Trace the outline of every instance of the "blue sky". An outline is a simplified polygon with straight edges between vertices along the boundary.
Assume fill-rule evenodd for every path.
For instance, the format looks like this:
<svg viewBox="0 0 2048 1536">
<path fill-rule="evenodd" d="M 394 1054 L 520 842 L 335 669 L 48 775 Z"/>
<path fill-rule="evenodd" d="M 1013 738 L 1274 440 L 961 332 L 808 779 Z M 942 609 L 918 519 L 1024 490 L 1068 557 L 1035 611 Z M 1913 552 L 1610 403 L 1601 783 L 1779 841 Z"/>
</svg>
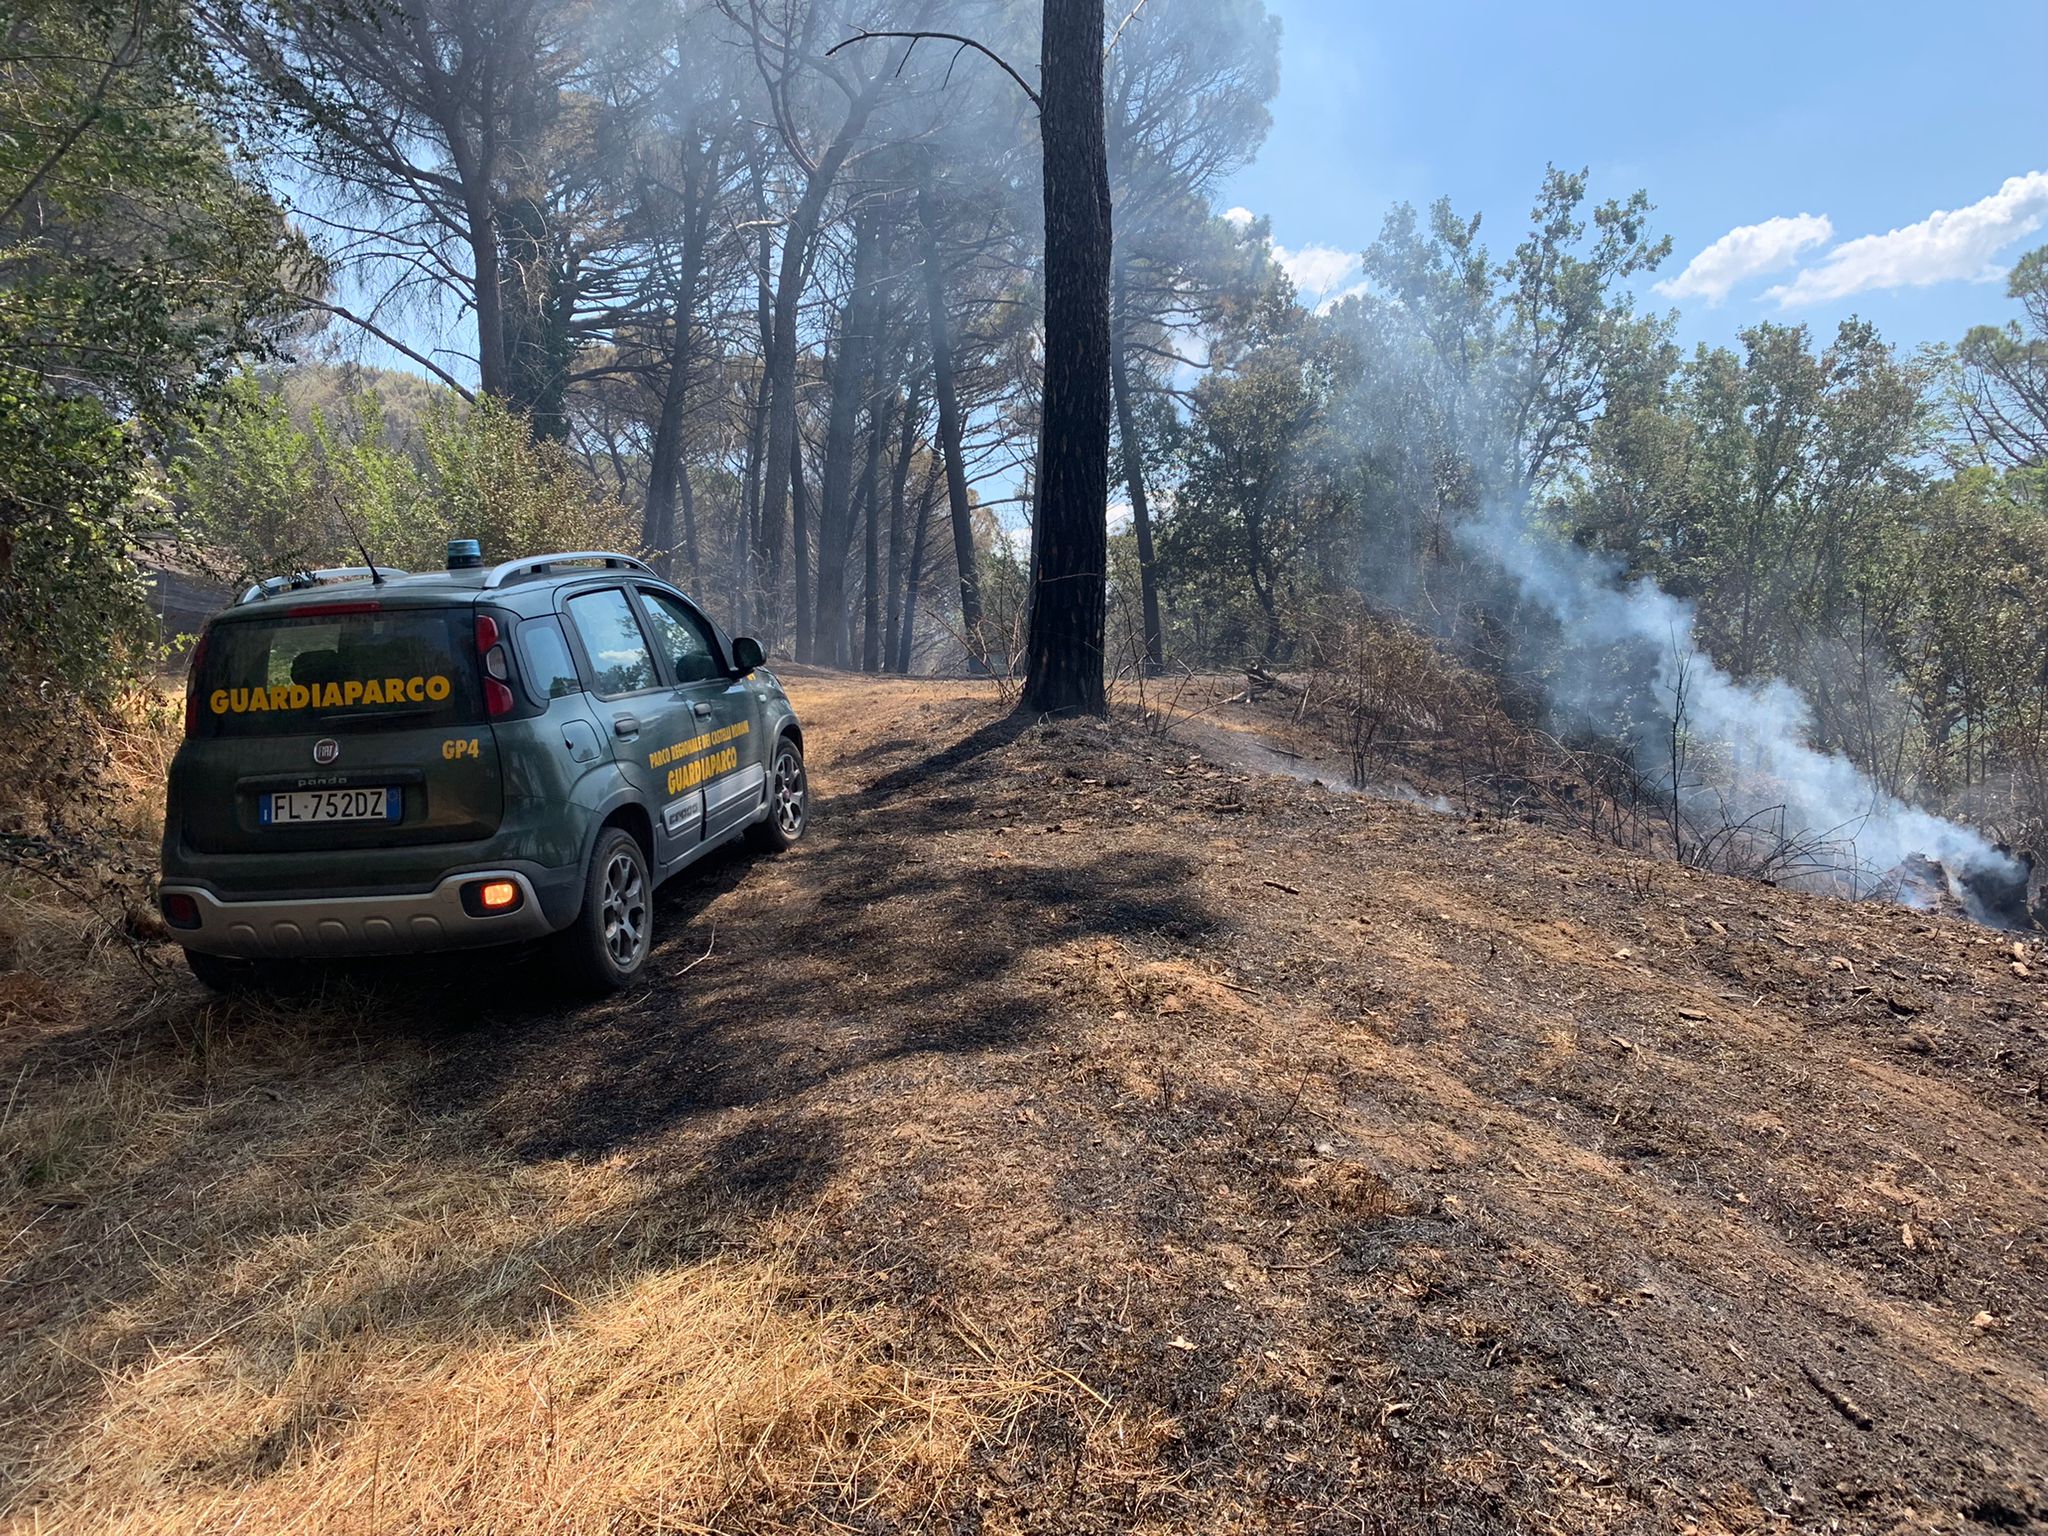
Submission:
<svg viewBox="0 0 2048 1536">
<path fill-rule="evenodd" d="M 1449 195 L 1461 212 L 1481 211 L 1497 252 L 1517 240 L 1546 163 L 1591 168 L 1595 198 L 1647 188 L 1674 253 L 1656 276 L 1677 290 L 1644 299 L 1681 310 L 1680 340 L 1724 343 L 1758 319 L 1802 320 L 1823 333 L 1854 312 L 1899 344 L 1954 340 L 1971 324 L 2012 314 L 2000 282 L 1981 280 L 2048 238 L 2048 0 L 1966 0 L 1951 5 L 1730 3 L 1713 6 L 1549 0 L 1532 3 L 1363 4 L 1355 0 L 1268 0 L 1283 22 L 1282 70 L 1272 132 L 1255 162 L 1224 185 L 1219 203 L 1270 216 L 1275 242 L 1304 277 L 1334 293 L 1354 279 L 1342 263 L 1375 235 L 1388 206 Z M 1682 283 L 1679 274 L 1716 246 Z"/>
</svg>

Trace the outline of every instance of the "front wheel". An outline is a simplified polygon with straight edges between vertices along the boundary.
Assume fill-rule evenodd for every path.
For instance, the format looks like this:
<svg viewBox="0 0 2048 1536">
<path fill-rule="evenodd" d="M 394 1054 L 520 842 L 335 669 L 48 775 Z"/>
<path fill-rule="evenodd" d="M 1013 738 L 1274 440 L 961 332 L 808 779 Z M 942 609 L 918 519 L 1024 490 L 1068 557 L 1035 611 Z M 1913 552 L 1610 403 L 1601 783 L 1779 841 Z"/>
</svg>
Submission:
<svg viewBox="0 0 2048 1536">
<path fill-rule="evenodd" d="M 600 835 L 587 873 L 584 900 L 578 917 L 558 938 L 573 975 L 588 990 L 601 993 L 622 990 L 643 971 L 651 949 L 652 887 L 646 857 L 636 839 L 619 827 L 609 827 Z"/>
<path fill-rule="evenodd" d="M 770 851 L 781 851 L 793 846 L 801 837 L 807 825 L 808 811 L 808 788 L 802 748 L 790 737 L 784 736 L 777 743 L 768 783 L 768 815 L 751 829 L 750 837 L 755 846 Z"/>
</svg>

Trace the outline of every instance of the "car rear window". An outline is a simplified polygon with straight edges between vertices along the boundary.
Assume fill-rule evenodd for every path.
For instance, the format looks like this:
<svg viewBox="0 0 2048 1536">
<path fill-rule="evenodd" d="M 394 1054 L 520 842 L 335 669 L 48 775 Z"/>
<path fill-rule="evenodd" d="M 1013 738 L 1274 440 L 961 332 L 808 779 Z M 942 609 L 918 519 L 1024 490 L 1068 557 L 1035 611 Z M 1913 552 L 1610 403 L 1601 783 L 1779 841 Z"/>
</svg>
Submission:
<svg viewBox="0 0 2048 1536">
<path fill-rule="evenodd" d="M 540 699 L 551 699 L 582 691 L 582 685 L 560 624 L 553 616 L 523 620 L 517 629 L 517 641 L 525 674 L 534 693 Z"/>
<path fill-rule="evenodd" d="M 198 711 L 203 733 L 219 736 L 266 736 L 470 725 L 484 720 L 476 667 L 471 615 L 462 608 L 358 612 L 240 620 L 218 623 L 209 633 L 199 684 Z"/>
</svg>

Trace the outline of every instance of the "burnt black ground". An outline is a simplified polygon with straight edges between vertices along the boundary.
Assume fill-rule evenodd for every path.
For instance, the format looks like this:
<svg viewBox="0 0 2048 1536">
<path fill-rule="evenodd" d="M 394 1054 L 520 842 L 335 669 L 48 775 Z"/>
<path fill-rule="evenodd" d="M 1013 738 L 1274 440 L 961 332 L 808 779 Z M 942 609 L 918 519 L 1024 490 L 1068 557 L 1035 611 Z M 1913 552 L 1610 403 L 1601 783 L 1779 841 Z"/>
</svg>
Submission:
<svg viewBox="0 0 2048 1536">
<path fill-rule="evenodd" d="M 816 822 L 789 856 L 725 856 L 663 893 L 656 964 L 644 989 L 598 1006 L 567 1005 L 536 962 L 392 969 L 376 1048 L 406 1063 L 403 1098 L 451 1158 L 478 1146 L 536 1165 L 616 1162 L 646 1182 L 645 1210 L 691 1244 L 747 1245 L 800 1231 L 804 1281 L 821 1298 L 919 1319 L 903 1349 L 936 1361 L 987 1348 L 1054 1373 L 1009 1437 L 989 1444 L 920 1528 L 1057 1531 L 1995 1531 L 2048 1525 L 2048 993 L 2006 935 L 1690 873 L 1514 822 L 1448 816 L 1231 768 L 1127 723 L 1018 726 L 974 685 L 791 679 L 810 731 Z M 734 1526 L 894 1528 L 878 1510 L 825 1502 L 731 1514 Z"/>
</svg>

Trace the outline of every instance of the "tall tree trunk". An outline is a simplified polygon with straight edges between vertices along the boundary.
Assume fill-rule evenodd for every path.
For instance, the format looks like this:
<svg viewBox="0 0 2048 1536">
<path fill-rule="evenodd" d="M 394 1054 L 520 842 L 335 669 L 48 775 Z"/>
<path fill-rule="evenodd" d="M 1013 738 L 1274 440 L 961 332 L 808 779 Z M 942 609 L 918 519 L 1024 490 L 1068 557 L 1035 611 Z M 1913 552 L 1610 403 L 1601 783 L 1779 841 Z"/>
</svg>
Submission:
<svg viewBox="0 0 2048 1536">
<path fill-rule="evenodd" d="M 907 482 L 917 443 L 916 431 L 922 412 L 922 400 L 917 384 L 913 381 L 909 395 L 902 408 L 900 444 L 892 474 L 884 658 L 884 666 L 894 667 L 901 623 L 905 555 Z"/>
<path fill-rule="evenodd" d="M 667 374 L 648 460 L 648 482 L 643 515 L 643 547 L 653 552 L 656 567 L 665 575 L 671 573 L 675 543 L 674 514 L 678 490 L 687 498 L 689 490 L 688 474 L 683 462 L 685 411 L 693 364 L 694 317 L 706 241 L 709 200 L 701 195 L 697 178 L 687 169 L 684 176 L 685 211 Z M 689 530 L 693 582 L 697 580 L 694 524 Z"/>
<path fill-rule="evenodd" d="M 798 440 L 788 466 L 789 474 L 791 540 L 795 597 L 795 646 L 799 660 L 809 660 L 814 653 L 814 638 L 811 626 L 812 612 L 804 597 L 811 588 L 812 557 L 811 544 L 811 518 L 807 492 L 803 476 L 802 443 Z"/>
<path fill-rule="evenodd" d="M 983 608 L 962 448 L 963 427 L 957 394 L 952 347 L 947 320 L 945 283 L 931 194 L 928 162 L 918 196 L 933 380 L 938 406 L 938 432 L 944 463 L 961 597 L 962 635 L 972 672 L 987 670 L 987 650 L 983 630 Z"/>
<path fill-rule="evenodd" d="M 494 213 L 486 203 L 472 203 L 468 210 L 469 243 L 476 278 L 475 295 L 478 340 L 479 392 L 505 397 L 507 389 L 504 322 L 499 251 Z"/>
<path fill-rule="evenodd" d="M 763 602 L 770 630 L 780 629 L 785 508 L 792 500 L 792 477 L 799 473 L 796 410 L 797 312 L 805 261 L 802 247 L 807 246 L 812 231 L 799 225 L 807 209 L 801 204 L 784 231 L 781 259 L 776 282 L 768 344 L 764 357 L 768 402 L 768 427 L 764 450 L 762 529 L 767 564 Z M 799 550 L 795 556 L 798 569 L 799 657 L 807 660 L 808 638 L 803 592 L 807 553 Z"/>
<path fill-rule="evenodd" d="M 757 300 L 756 315 L 762 363 L 750 412 L 744 481 L 744 507 L 734 552 L 735 630 L 744 633 L 755 615 L 755 552 L 765 547 L 763 474 L 771 382 L 765 364 L 773 329 L 773 307 L 770 283 L 770 240 L 757 161 L 750 161 L 757 211 L 761 214 L 756 279 Z"/>
<path fill-rule="evenodd" d="M 676 336 L 671 345 L 668 369 L 648 461 L 648 481 L 643 512 L 642 543 L 656 569 L 665 576 L 671 573 L 676 540 L 675 515 L 677 483 L 685 478 L 681 465 L 681 446 L 688 369 L 687 314 L 680 310 L 676 317 Z"/>
<path fill-rule="evenodd" d="M 847 562 L 851 551 L 854 466 L 862 406 L 869 389 L 874 340 L 880 243 L 877 215 L 871 205 L 856 214 L 851 286 L 842 313 L 839 342 L 831 357 L 827 435 L 822 476 L 815 634 L 822 660 L 831 666 L 848 666 Z"/>
<path fill-rule="evenodd" d="M 748 436 L 743 466 L 742 506 L 733 551 L 734 620 L 736 632 L 746 632 L 754 611 L 754 572 L 761 499 L 761 468 L 766 426 L 765 375 L 749 412 Z"/>
<path fill-rule="evenodd" d="M 929 524 L 937 487 L 937 475 L 929 470 L 918 496 L 914 538 L 906 577 L 904 603 L 900 633 L 897 639 L 897 672 L 907 676 L 912 669 L 917 599 L 923 578 Z"/>
<path fill-rule="evenodd" d="M 1131 399 L 1125 329 L 1127 322 L 1123 301 L 1122 270 L 1117 268 L 1112 303 L 1111 379 L 1124 474 L 1131 501 L 1133 524 L 1138 553 L 1141 605 L 1144 629 L 1144 655 L 1140 663 L 1148 674 L 1157 675 L 1163 668 L 1163 637 L 1154 566 L 1153 543 L 1140 439 L 1137 433 Z"/>
<path fill-rule="evenodd" d="M 1044 0 L 1041 72 L 1045 226 L 1045 362 L 1040 444 L 1042 465 L 1034 527 L 1032 585 L 1026 678 L 1018 709 L 1033 714 L 1106 713 L 1104 683 L 1109 415 L 1109 285 L 1111 221 L 1103 110 L 1103 0 Z"/>
<path fill-rule="evenodd" d="M 688 463 L 677 464 L 677 488 L 682 518 L 683 547 L 690 574 L 691 592 L 700 597 L 703 591 L 699 544 L 693 492 Z"/>
<path fill-rule="evenodd" d="M 530 193 L 510 198 L 499 206 L 500 250 L 507 399 L 526 417 L 535 437 L 551 441 L 566 441 L 568 430 L 566 399 L 571 347 L 570 322 L 576 273 L 562 269 L 551 228 L 550 214 L 541 195 Z"/>
<path fill-rule="evenodd" d="M 881 518 L 880 485 L 880 466 L 888 420 L 887 413 L 871 408 L 864 478 L 863 514 L 864 572 L 863 605 L 862 671 L 868 673 L 880 671 L 882 643 L 881 627 L 880 522 Z"/>
<path fill-rule="evenodd" d="M 784 227 L 781 258 L 776 280 L 770 345 L 765 359 L 769 374 L 770 406 L 765 471 L 763 520 L 770 539 L 769 603 L 780 605 L 780 533 L 787 494 L 793 519 L 802 517 L 801 460 L 797 438 L 798 309 L 818 225 L 829 190 L 859 137 L 878 96 L 879 85 L 873 81 L 850 106 L 834 138 L 807 177 L 803 192 Z M 809 598 L 809 551 L 801 546 L 807 535 L 792 528 L 795 580 L 794 606 L 799 657 L 807 657 L 811 649 Z"/>
</svg>

